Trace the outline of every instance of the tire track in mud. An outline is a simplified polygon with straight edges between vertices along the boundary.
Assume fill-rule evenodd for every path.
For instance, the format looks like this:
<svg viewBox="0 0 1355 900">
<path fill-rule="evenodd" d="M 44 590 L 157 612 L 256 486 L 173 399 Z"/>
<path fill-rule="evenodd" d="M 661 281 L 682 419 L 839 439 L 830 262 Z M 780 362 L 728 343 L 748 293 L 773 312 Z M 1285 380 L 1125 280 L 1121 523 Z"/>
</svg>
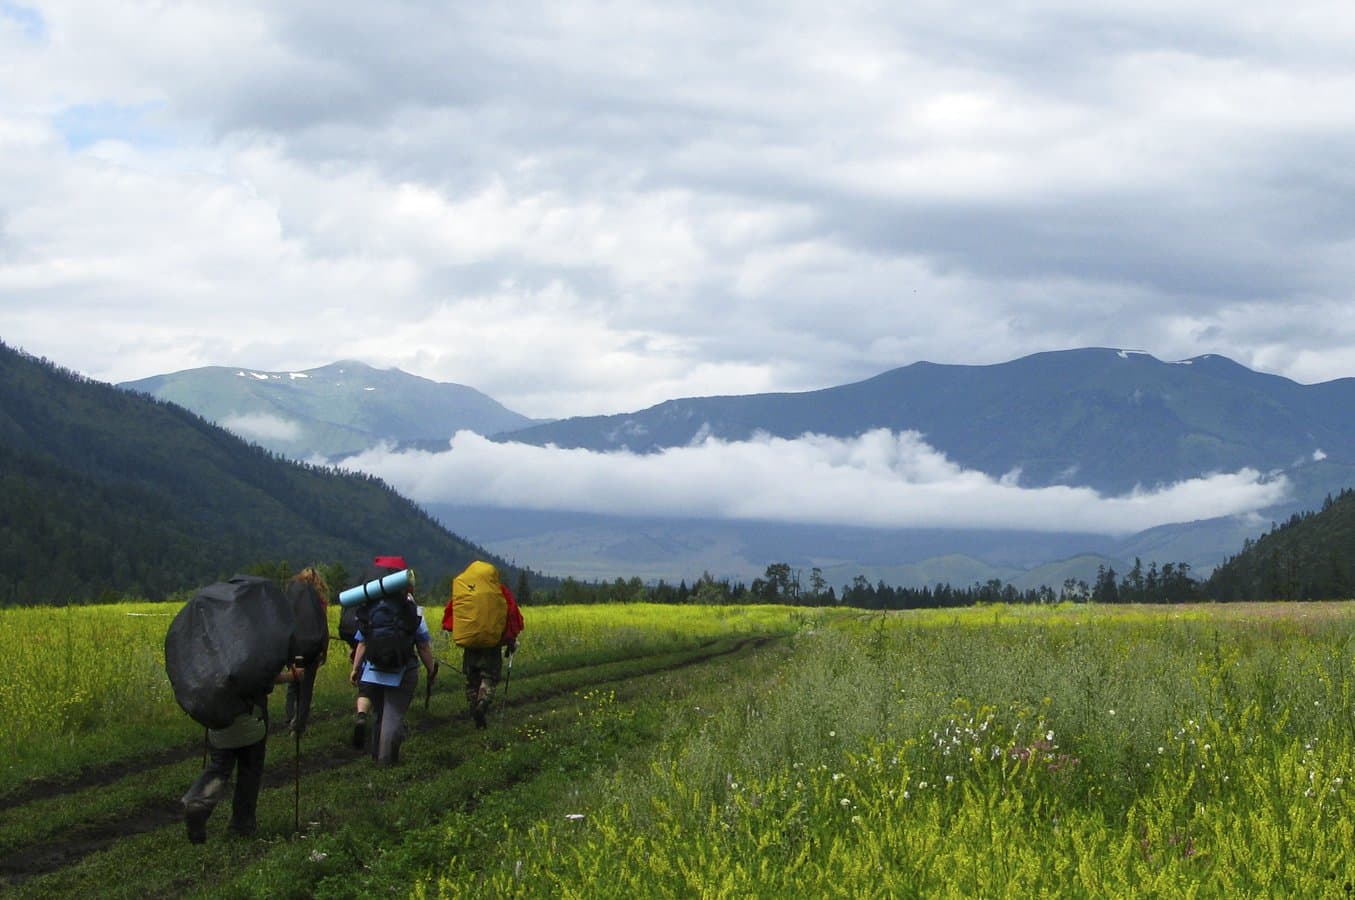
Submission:
<svg viewBox="0 0 1355 900">
<path fill-rule="evenodd" d="M 182 809 L 175 790 L 171 796 L 158 798 L 119 812 L 115 816 L 80 825 L 54 837 L 50 836 L 12 848 L 0 855 L 0 888 L 16 886 L 32 878 L 56 872 L 116 844 L 120 840 L 182 823 Z M 21 805 L 95 787 L 107 786 L 148 768 L 176 764 L 203 752 L 197 743 L 150 753 L 87 770 L 72 780 L 31 784 L 1 799 L 12 815 Z M 755 652 L 781 639 L 774 635 L 748 636 L 713 652 L 695 654 L 666 666 L 603 677 L 580 685 L 544 688 L 515 697 L 511 708 L 525 712 L 586 688 L 679 671 L 745 652 Z M 303 776 L 327 773 L 371 758 L 344 741 L 339 747 L 304 755 L 298 764 L 277 763 L 265 768 L 261 790 L 276 789 L 292 783 L 298 771 Z M 411 733 L 427 733 L 459 725 L 469 727 L 469 715 L 460 712 L 449 714 L 425 714 L 407 723 Z M 510 783 L 487 788 L 486 794 L 510 789 L 522 776 Z M 586 665 L 542 673 L 552 675 L 590 668 Z M 278 733 L 286 734 L 283 726 L 270 731 L 270 740 Z M 698 651 L 723 643 L 718 641 L 699 646 Z M 478 798 L 467 801 L 467 810 L 479 804 Z M 324 716 L 324 720 L 343 717 L 343 712 Z M 618 663 L 647 659 L 636 657 Z"/>
</svg>

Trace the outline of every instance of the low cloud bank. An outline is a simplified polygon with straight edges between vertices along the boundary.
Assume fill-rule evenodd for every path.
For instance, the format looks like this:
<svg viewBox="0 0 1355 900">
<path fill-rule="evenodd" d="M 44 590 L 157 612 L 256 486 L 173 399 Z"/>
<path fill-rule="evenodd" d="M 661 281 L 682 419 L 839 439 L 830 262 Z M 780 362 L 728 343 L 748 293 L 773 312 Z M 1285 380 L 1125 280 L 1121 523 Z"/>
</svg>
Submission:
<svg viewBox="0 0 1355 900">
<path fill-rule="evenodd" d="M 301 435 L 301 428 L 296 422 L 268 414 L 242 414 L 223 419 L 218 424 L 231 431 L 246 438 L 258 440 L 297 440 Z"/>
<path fill-rule="evenodd" d="M 1026 488 L 1013 476 L 997 478 L 956 465 L 914 433 L 877 430 L 849 440 L 809 434 L 793 440 L 770 437 L 735 443 L 713 440 L 646 456 L 493 442 L 469 431 L 456 434 L 445 452 L 373 450 L 348 460 L 343 467 L 375 474 L 417 501 L 633 515 L 742 519 L 897 528 L 985 528 L 1125 534 L 1164 524 L 1252 512 L 1284 500 L 1290 486 L 1284 476 L 1268 476 L 1250 469 L 1195 478 L 1152 490 L 1138 490 L 1122 496 L 1103 496 L 1089 488 L 1061 486 Z"/>
</svg>

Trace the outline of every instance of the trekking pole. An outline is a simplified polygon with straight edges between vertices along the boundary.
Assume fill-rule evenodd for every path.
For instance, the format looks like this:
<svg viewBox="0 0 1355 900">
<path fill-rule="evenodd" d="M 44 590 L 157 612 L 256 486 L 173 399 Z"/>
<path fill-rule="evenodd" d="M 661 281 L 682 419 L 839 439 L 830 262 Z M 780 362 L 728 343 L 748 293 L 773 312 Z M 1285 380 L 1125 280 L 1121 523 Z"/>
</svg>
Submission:
<svg viewBox="0 0 1355 900">
<path fill-rule="evenodd" d="M 294 836 L 299 834 L 300 766 L 301 740 L 301 716 L 303 693 L 300 682 L 296 680 L 297 687 L 296 704 L 293 722 L 295 741 L 294 770 Z M 296 657 L 293 663 L 293 679 L 297 680 L 297 668 L 303 665 L 304 661 L 301 657 Z"/>
<path fill-rule="evenodd" d="M 425 702 L 424 707 L 425 713 L 428 713 L 431 696 L 432 685 L 437 676 L 440 669 L 440 662 L 435 661 L 433 670 L 429 675 L 426 683 Z"/>
<path fill-rule="evenodd" d="M 299 800 L 300 768 L 301 734 L 299 728 L 295 733 L 294 781 L 294 835 L 299 834 Z"/>
<path fill-rule="evenodd" d="M 508 653 L 508 663 L 504 681 L 504 685 L 503 696 L 501 702 L 501 721 L 506 713 L 506 704 L 513 665 L 515 655 L 515 651 Z"/>
</svg>

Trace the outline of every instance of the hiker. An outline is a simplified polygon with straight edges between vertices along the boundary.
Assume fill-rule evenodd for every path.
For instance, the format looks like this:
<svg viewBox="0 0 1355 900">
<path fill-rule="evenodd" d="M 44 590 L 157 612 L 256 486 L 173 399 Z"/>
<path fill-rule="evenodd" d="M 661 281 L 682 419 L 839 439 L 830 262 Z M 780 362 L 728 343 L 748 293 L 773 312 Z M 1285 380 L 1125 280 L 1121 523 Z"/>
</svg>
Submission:
<svg viewBox="0 0 1355 900">
<path fill-rule="evenodd" d="M 303 630 L 301 624 L 303 618 L 307 620 L 306 646 L 297 650 L 302 659 L 303 679 L 297 683 L 288 683 L 285 710 L 287 730 L 294 735 L 303 734 L 309 719 L 318 667 L 327 662 L 329 586 L 319 571 L 314 566 L 307 566 L 292 578 L 287 587 L 287 595 L 293 599 L 297 614 L 299 632 Z"/>
<path fill-rule="evenodd" d="M 445 608 L 442 627 L 463 650 L 462 668 L 466 698 L 477 729 L 485 729 L 496 686 L 501 679 L 503 658 L 516 652 L 518 636 L 524 628 L 524 620 L 513 593 L 502 583 L 497 569 L 490 563 L 476 560 L 454 580 L 451 598 Z M 460 626 L 456 617 L 461 614 Z"/>
<path fill-rule="evenodd" d="M 400 595 L 386 596 L 366 602 L 359 609 L 359 627 L 349 680 L 359 688 L 358 711 L 355 716 L 353 743 L 355 747 L 368 746 L 379 765 L 391 765 L 398 762 L 399 748 L 404 736 L 403 719 L 417 691 L 419 663 L 424 664 L 430 680 L 435 677 L 436 663 L 431 646 L 431 635 L 412 593 L 408 591 Z M 378 567 L 400 571 L 407 568 L 402 557 L 376 557 L 375 562 Z"/>
<path fill-rule="evenodd" d="M 371 714 L 376 687 L 360 680 L 357 685 L 357 696 L 355 702 L 354 727 L 352 743 L 355 749 L 364 749 L 367 743 L 368 721 Z M 339 637 L 348 644 L 350 668 L 357 668 L 354 662 L 358 646 L 359 618 L 359 605 L 350 605 L 342 608 L 339 624 Z M 374 558 L 373 565 L 363 577 L 363 583 L 406 569 L 404 557 L 392 556 L 379 556 Z"/>
<path fill-rule="evenodd" d="M 266 693 L 251 699 L 251 709 L 241 714 L 225 728 L 207 730 L 209 763 L 182 798 L 188 840 L 195 845 L 206 841 L 206 823 L 216 805 L 224 796 L 234 768 L 236 778 L 232 801 L 232 813 L 227 832 L 240 837 L 253 837 L 257 831 L 256 809 L 263 773 L 268 725 L 268 697 Z M 301 668 L 288 667 L 276 675 L 275 683 L 299 684 L 306 675 Z"/>
</svg>

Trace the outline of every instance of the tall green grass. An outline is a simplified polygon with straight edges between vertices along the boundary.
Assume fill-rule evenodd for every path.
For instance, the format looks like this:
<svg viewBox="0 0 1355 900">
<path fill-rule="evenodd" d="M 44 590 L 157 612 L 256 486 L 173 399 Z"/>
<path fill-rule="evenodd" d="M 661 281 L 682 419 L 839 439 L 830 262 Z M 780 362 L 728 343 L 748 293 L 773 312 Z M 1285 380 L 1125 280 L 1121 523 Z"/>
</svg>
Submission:
<svg viewBox="0 0 1355 900">
<path fill-rule="evenodd" d="M 10 636 L 6 675 L 0 682 L 0 707 L 7 719 L 0 731 L 0 793 L 27 778 L 57 775 L 137 752 L 148 752 L 202 740 L 202 731 L 178 707 L 164 669 L 164 636 L 180 604 L 134 603 L 53 608 L 12 608 L 0 610 L 0 632 Z M 521 679 L 548 672 L 678 650 L 741 634 L 785 632 L 823 615 L 769 606 L 723 607 L 676 607 L 653 604 L 629 604 L 616 606 L 525 608 L 527 628 L 522 636 L 515 677 Z M 331 640 L 330 661 L 319 672 L 316 700 L 317 714 L 348 712 L 352 703 L 344 643 Z M 449 665 L 443 676 L 450 685 L 461 654 L 440 630 L 441 607 L 424 607 L 438 656 Z M 338 635 L 338 606 L 331 609 L 331 633 Z M 279 715 L 281 689 L 276 690 L 274 716 Z"/>
<path fill-rule="evenodd" d="M 1351 610 L 1328 606 L 1313 620 L 1253 617 L 1245 610 L 990 609 L 882 616 L 800 634 L 795 654 L 760 680 L 732 686 L 720 710 L 690 710 L 699 724 L 654 754 L 651 766 L 598 783 L 575 821 L 544 821 L 510 836 L 493 862 L 454 860 L 418 888 L 422 895 L 721 897 L 838 896 L 1346 896 L 1355 880 L 1352 843 L 1355 722 L 1352 718 Z"/>
<path fill-rule="evenodd" d="M 47 761 L 75 751 L 86 735 L 100 734 L 99 745 L 83 756 L 83 762 L 119 750 L 123 737 L 174 721 L 170 708 L 177 709 L 164 670 L 163 637 L 176 607 L 146 603 L 105 606 L 46 608 L 13 608 L 0 611 L 0 631 L 7 635 L 6 674 L 0 681 L 0 709 L 5 710 L 5 727 L 0 729 L 0 767 L 9 774 L 36 761 Z"/>
</svg>

